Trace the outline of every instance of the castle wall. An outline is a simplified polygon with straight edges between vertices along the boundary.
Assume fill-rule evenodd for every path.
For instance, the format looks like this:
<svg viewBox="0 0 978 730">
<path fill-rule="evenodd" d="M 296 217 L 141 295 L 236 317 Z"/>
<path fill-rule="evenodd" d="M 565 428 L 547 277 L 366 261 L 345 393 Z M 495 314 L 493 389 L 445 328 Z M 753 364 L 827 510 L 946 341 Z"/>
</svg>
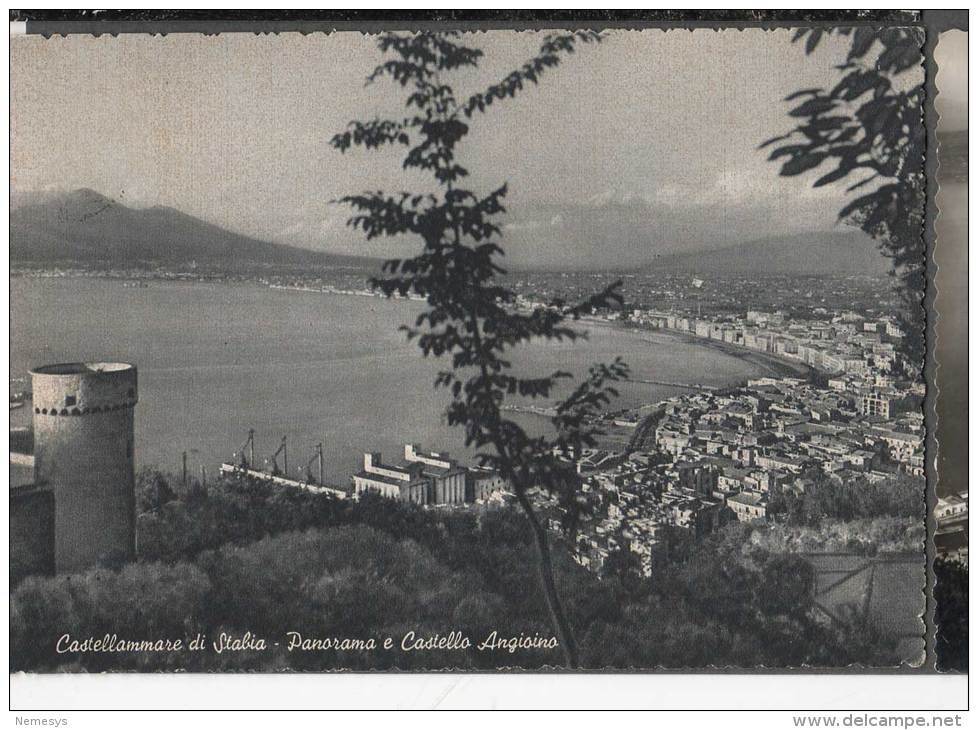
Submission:
<svg viewBox="0 0 978 730">
<path fill-rule="evenodd" d="M 10 529 L 9 539 L 10 553 L 9 559 L 10 573 L 10 585 L 14 586 L 29 575 L 53 575 L 55 570 L 54 543 L 54 495 L 48 490 L 26 486 L 11 490 L 9 503 L 10 513 L 9 523 Z"/>
</svg>

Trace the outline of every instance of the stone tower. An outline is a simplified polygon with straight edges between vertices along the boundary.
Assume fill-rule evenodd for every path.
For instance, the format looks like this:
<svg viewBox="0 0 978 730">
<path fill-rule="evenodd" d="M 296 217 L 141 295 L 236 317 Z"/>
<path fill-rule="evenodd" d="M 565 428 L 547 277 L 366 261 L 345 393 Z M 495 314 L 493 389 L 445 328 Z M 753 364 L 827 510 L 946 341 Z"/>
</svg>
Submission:
<svg viewBox="0 0 978 730">
<path fill-rule="evenodd" d="M 124 363 L 69 363 L 44 366 L 32 371 L 34 442 L 34 478 L 37 485 L 51 490 L 54 497 L 55 568 L 58 573 L 82 570 L 100 563 L 132 559 L 135 552 L 134 407 L 137 400 L 137 372 L 135 366 Z"/>
</svg>

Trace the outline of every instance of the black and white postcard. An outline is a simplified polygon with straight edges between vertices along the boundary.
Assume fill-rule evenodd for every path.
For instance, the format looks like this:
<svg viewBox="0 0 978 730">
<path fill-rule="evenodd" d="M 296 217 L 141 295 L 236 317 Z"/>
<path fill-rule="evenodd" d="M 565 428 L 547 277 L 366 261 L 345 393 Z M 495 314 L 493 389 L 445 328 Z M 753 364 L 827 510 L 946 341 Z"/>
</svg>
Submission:
<svg viewBox="0 0 978 730">
<path fill-rule="evenodd" d="M 871 12 L 835 22 L 662 27 L 561 23 L 473 30 L 458 23 L 392 24 L 318 32 L 98 32 L 46 32 L 43 21 L 10 39 L 9 359 L 10 363 L 10 672 L 18 677 L 70 673 L 319 673 L 402 673 L 759 672 L 928 674 L 967 671 L 967 32 L 937 36 L 917 12 Z M 948 304 L 945 380 L 934 390 L 934 180 L 949 208 L 935 230 Z M 944 52 L 941 127 L 935 126 L 933 45 Z M 930 158 L 940 139 L 940 174 Z"/>
</svg>

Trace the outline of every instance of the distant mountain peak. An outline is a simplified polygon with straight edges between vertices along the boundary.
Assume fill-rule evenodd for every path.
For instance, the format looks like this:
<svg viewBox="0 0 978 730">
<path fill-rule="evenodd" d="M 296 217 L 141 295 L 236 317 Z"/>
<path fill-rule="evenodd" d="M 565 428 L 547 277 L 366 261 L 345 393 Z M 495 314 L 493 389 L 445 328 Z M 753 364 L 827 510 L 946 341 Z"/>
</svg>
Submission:
<svg viewBox="0 0 978 730">
<path fill-rule="evenodd" d="M 377 262 L 361 257 L 336 255 L 271 243 L 235 233 L 173 208 L 157 205 L 150 208 L 131 208 L 88 187 L 64 192 L 20 193 L 12 204 L 10 219 L 10 257 L 13 262 L 94 264 L 101 263 L 117 266 L 133 266 L 143 262 L 175 265 L 192 261 L 236 268 L 242 264 L 298 266 L 325 266 L 338 265 L 374 268 Z"/>
<path fill-rule="evenodd" d="M 102 200 L 114 202 L 113 200 L 90 188 L 84 187 L 72 190 L 65 195 L 68 197 L 78 199 L 87 199 Z"/>
<path fill-rule="evenodd" d="M 823 275 L 828 274 L 884 274 L 890 269 L 890 262 L 880 251 L 876 242 L 857 229 L 795 234 L 764 238 L 710 250 L 659 255 L 646 269 L 651 270 L 711 273 L 803 274 Z"/>
</svg>

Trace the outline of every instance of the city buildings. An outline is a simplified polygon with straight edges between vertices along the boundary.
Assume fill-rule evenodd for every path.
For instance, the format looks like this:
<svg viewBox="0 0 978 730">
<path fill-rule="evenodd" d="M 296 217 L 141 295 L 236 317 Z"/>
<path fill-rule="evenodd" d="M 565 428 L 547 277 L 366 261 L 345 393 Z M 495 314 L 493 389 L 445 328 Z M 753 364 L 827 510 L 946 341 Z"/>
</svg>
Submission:
<svg viewBox="0 0 978 730">
<path fill-rule="evenodd" d="M 574 538 L 576 559 L 590 570 L 601 571 L 613 553 L 623 551 L 634 556 L 647 576 L 654 570 L 655 547 L 667 529 L 682 529 L 703 537 L 731 521 L 761 523 L 778 517 L 771 504 L 788 493 L 801 494 L 817 481 L 869 485 L 897 478 L 922 478 L 924 471 L 923 385 L 910 364 L 900 361 L 900 330 L 882 307 L 868 306 L 857 285 L 844 280 L 827 283 L 837 300 L 860 303 L 837 307 L 808 291 L 817 306 L 797 307 L 792 311 L 751 306 L 743 310 L 719 292 L 714 295 L 722 304 L 704 315 L 700 301 L 692 312 L 689 301 L 678 311 L 661 307 L 633 307 L 623 326 L 666 331 L 719 343 L 721 347 L 763 353 L 768 362 L 779 361 L 789 366 L 771 370 L 796 371 L 798 376 L 765 375 L 728 388 L 690 387 L 691 392 L 648 405 L 643 415 L 608 415 L 608 422 L 637 434 L 625 447 L 603 445 L 578 454 L 573 465 L 581 481 L 582 515 Z M 353 478 L 356 494 L 367 490 L 428 506 L 458 506 L 506 500 L 508 486 L 491 471 L 462 467 L 446 455 L 407 445 L 400 466 L 381 465 L 379 455 L 365 454 L 364 469 Z M 560 530 L 562 510 L 552 495 L 532 489 L 528 495 L 545 524 Z M 685 301 L 683 283 L 675 280 L 664 293 L 673 303 Z M 545 306 L 535 295 L 521 294 L 515 303 L 524 309 Z M 958 503 L 941 504 L 945 519 L 952 517 Z M 546 417 L 546 406 L 530 411 Z"/>
</svg>

